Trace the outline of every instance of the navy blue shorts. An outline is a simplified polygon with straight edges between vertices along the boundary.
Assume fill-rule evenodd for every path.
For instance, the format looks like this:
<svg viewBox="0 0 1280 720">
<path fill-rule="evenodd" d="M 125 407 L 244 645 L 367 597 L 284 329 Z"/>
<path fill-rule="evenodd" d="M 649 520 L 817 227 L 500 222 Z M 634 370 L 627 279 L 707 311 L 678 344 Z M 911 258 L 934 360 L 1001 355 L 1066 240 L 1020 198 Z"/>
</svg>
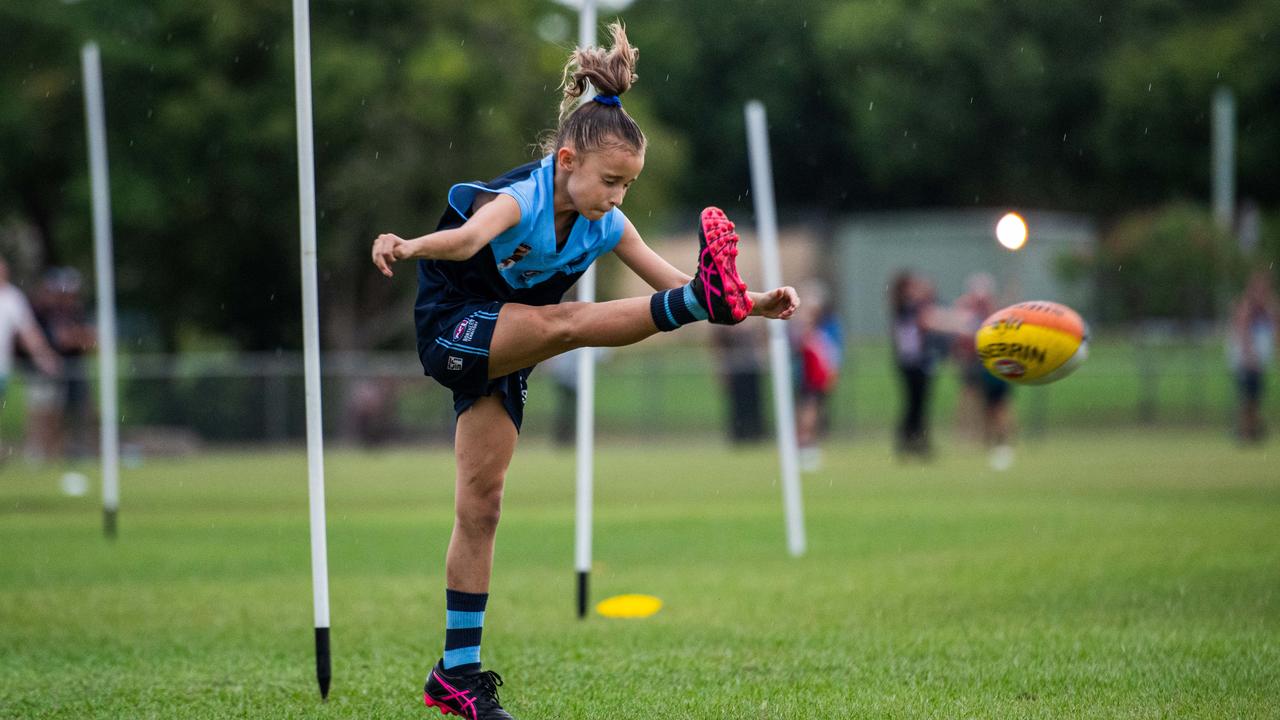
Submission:
<svg viewBox="0 0 1280 720">
<path fill-rule="evenodd" d="M 497 301 L 480 301 L 455 305 L 445 311 L 443 326 L 445 330 L 440 336 L 432 338 L 418 337 L 419 352 L 425 373 L 453 391 L 455 412 L 458 416 L 482 397 L 500 393 L 506 410 L 518 432 L 521 428 L 527 393 L 527 380 L 533 369 L 529 367 L 508 375 L 490 380 L 488 376 L 489 347 L 502 303 Z"/>
<path fill-rule="evenodd" d="M 1237 381 L 1240 394 L 1245 401 L 1254 402 L 1258 401 L 1261 397 L 1264 389 L 1263 376 L 1262 372 L 1257 369 L 1239 369 L 1237 377 Z"/>
<path fill-rule="evenodd" d="M 964 373 L 964 382 L 979 391 L 986 407 L 991 408 L 999 405 L 1005 401 L 1012 388 L 1010 384 L 987 371 L 980 362 L 974 361 L 967 366 Z"/>
</svg>

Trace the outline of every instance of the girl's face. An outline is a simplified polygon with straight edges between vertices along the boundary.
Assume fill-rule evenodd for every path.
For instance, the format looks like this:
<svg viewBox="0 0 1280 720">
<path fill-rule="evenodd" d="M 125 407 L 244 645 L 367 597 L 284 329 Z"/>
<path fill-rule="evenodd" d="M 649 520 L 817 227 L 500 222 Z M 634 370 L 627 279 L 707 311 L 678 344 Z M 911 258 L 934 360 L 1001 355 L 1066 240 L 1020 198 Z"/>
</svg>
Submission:
<svg viewBox="0 0 1280 720">
<path fill-rule="evenodd" d="M 570 147 L 562 147 L 557 152 L 558 171 L 566 178 L 565 188 L 575 210 L 589 220 L 599 220 L 612 209 L 621 205 L 630 186 L 638 177 L 644 165 L 643 153 L 616 144 L 585 153 L 579 153 Z"/>
</svg>

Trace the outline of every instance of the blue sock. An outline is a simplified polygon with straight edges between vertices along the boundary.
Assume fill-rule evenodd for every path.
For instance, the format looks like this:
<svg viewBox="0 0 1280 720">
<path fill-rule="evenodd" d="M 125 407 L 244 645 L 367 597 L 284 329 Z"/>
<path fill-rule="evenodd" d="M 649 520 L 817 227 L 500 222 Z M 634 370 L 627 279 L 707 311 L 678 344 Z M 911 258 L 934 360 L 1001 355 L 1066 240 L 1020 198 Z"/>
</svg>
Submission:
<svg viewBox="0 0 1280 720">
<path fill-rule="evenodd" d="M 655 293 L 651 298 L 650 307 L 652 318 L 660 331 L 674 330 L 686 324 L 708 318 L 708 312 L 696 301 L 691 284 L 687 284 L 682 287 Z"/>
<path fill-rule="evenodd" d="M 447 671 L 466 673 L 480 671 L 480 648 L 485 609 L 488 597 L 488 593 L 476 594 L 446 589 L 446 636 L 442 667 Z"/>
</svg>

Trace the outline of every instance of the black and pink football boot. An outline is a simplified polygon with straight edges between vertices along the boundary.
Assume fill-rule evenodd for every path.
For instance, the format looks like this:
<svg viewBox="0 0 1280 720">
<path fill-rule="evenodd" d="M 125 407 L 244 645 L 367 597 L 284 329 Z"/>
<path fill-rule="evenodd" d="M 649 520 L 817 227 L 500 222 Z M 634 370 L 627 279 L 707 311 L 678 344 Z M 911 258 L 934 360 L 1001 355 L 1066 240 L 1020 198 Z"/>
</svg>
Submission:
<svg viewBox="0 0 1280 720">
<path fill-rule="evenodd" d="M 443 669 L 442 663 L 438 663 L 429 674 L 424 687 L 424 701 L 427 707 L 436 707 L 444 716 L 455 715 L 467 720 L 514 720 L 513 716 L 503 709 L 499 703 L 497 687 L 504 685 L 500 675 L 492 671 L 450 674 Z"/>
<path fill-rule="evenodd" d="M 753 302 L 747 293 L 747 286 L 737 272 L 736 265 L 739 237 L 734 230 L 734 225 L 720 208 L 708 207 L 701 212 L 699 227 L 700 251 L 697 273 L 692 282 L 692 286 L 696 300 L 708 313 L 710 322 L 718 324 L 737 324 L 746 318 L 752 310 Z"/>
</svg>

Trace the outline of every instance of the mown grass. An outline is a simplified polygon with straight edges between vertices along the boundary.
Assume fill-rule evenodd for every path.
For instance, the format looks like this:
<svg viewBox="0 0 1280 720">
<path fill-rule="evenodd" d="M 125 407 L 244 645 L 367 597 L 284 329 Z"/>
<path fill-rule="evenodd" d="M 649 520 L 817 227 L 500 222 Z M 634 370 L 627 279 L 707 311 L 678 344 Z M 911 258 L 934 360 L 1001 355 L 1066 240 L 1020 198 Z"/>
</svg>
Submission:
<svg viewBox="0 0 1280 720">
<path fill-rule="evenodd" d="M 1060 435 L 1023 446 L 1013 471 L 995 474 L 976 449 L 948 445 L 933 465 L 898 464 L 878 442 L 829 447 L 824 470 L 804 476 L 810 551 L 800 560 L 786 556 L 775 456 L 768 449 L 732 450 L 713 444 L 646 442 L 601 447 L 598 459 L 594 596 L 643 591 L 663 597 L 665 609 L 647 621 L 574 618 L 572 454 L 528 442 L 511 469 L 484 647 L 484 660 L 506 676 L 503 699 L 518 718 L 1036 718 L 1277 717 L 1280 692 L 1280 482 L 1275 451 L 1238 449 L 1216 434 Z M 103 541 L 94 499 L 60 496 L 54 472 L 5 465 L 0 480 L 0 718 L 421 718 L 420 679 L 441 650 L 443 553 L 451 521 L 451 458 L 446 451 L 380 453 L 330 452 L 327 483 L 335 680 L 330 700 L 320 704 L 313 675 L 305 462 L 301 453 L 229 454 L 149 463 L 124 474 L 120 538 Z"/>
</svg>

